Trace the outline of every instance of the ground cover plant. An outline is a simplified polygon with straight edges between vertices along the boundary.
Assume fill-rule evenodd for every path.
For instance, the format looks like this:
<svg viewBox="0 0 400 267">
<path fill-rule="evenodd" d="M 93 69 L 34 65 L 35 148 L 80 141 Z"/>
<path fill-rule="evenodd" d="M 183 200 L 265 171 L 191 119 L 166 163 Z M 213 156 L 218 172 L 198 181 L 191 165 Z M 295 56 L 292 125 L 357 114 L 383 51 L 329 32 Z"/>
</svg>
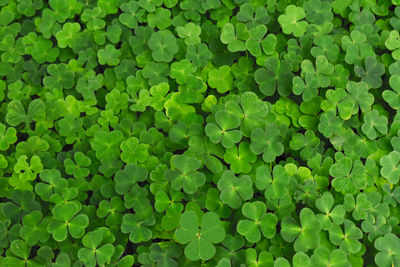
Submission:
<svg viewBox="0 0 400 267">
<path fill-rule="evenodd" d="M 294 267 L 400 266 L 400 112 L 400 0 L 54 0 L 0 0 L 0 266 L 10 267 L 127 266 Z"/>
</svg>

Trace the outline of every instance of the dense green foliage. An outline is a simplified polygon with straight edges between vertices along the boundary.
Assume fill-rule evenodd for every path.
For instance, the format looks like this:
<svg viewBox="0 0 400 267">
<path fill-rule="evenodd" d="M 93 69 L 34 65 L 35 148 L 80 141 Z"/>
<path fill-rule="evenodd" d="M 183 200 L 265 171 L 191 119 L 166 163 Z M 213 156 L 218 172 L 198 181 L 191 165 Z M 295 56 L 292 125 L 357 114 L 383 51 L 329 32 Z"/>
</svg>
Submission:
<svg viewBox="0 0 400 267">
<path fill-rule="evenodd" d="M 239 267 L 344 267 L 357 266 L 400 267 L 400 112 L 400 0 L 35 0 L 0 0 L 0 266 L 11 267 L 147 266 L 168 267 L 182 266 Z"/>
</svg>

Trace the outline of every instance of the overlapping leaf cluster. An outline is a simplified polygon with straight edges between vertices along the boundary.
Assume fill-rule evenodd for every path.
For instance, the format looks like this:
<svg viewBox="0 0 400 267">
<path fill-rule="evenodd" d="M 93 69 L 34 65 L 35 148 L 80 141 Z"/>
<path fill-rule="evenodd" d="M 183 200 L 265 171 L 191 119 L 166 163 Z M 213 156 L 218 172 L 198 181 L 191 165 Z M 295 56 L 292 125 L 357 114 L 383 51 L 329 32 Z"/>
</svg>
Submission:
<svg viewBox="0 0 400 267">
<path fill-rule="evenodd" d="M 0 266 L 160 266 L 266 266 L 287 267 L 400 266 L 400 187 L 400 33 L 400 0 L 136 0 L 0 0 Z"/>
</svg>

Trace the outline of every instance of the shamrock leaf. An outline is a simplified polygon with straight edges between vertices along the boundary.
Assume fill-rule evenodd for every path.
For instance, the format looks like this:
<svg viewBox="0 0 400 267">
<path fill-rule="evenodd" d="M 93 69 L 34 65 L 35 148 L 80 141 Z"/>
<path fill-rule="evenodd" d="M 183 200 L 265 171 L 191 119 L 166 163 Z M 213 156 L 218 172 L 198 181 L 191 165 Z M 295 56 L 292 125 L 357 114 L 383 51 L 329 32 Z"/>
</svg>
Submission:
<svg viewBox="0 0 400 267">
<path fill-rule="evenodd" d="M 227 92 L 233 89 L 233 76 L 232 76 L 230 67 L 226 65 L 224 65 L 217 69 L 212 69 L 208 74 L 208 83 L 211 88 L 213 88 L 217 89 L 217 92 L 222 94 L 223 93 Z"/>
<path fill-rule="evenodd" d="M 368 238 L 370 241 L 374 241 L 377 237 L 383 236 L 391 231 L 391 228 L 389 224 L 388 225 L 388 220 L 383 216 L 382 215 L 378 215 L 376 219 L 375 216 L 368 216 L 368 218 L 364 221 L 363 221 L 361 225 L 361 230 L 362 228 L 363 232 L 368 233 Z"/>
<path fill-rule="evenodd" d="M 7 214 L 8 219 L 13 223 L 19 221 L 23 216 L 32 212 L 33 211 L 42 209 L 39 202 L 35 201 L 35 195 L 32 191 L 13 190 L 9 197 L 11 201 L 6 202 L 1 206 L 1 210 L 3 214 Z"/>
<path fill-rule="evenodd" d="M 260 90 L 263 94 L 267 96 L 272 96 L 278 89 L 278 93 L 282 96 L 286 96 L 290 94 L 291 88 L 291 80 L 294 75 L 293 75 L 291 71 L 290 65 L 286 60 L 281 61 L 274 57 L 269 57 L 265 62 L 265 68 L 259 68 L 254 74 L 254 78 L 259 86 Z"/>
<path fill-rule="evenodd" d="M 242 199 L 247 200 L 251 199 L 253 195 L 252 182 L 250 176 L 244 175 L 238 178 L 234 174 L 233 172 L 229 171 L 224 171 L 222 175 L 217 184 L 218 188 L 221 192 L 220 198 L 223 203 L 228 204 L 231 208 L 238 209 L 242 204 Z"/>
<path fill-rule="evenodd" d="M 279 127 L 275 124 L 269 124 L 265 126 L 265 130 L 258 128 L 254 129 L 251 133 L 251 140 L 250 149 L 254 154 L 258 155 L 262 153 L 262 157 L 265 162 L 270 162 L 274 161 L 276 157 L 281 155 L 284 150 L 283 144 L 279 142 L 280 134 L 281 136 Z"/>
<path fill-rule="evenodd" d="M 384 236 L 376 239 L 374 244 L 376 249 L 380 250 L 379 251 L 375 256 L 375 261 L 378 266 L 395 266 L 400 260 L 399 240 L 397 236 L 391 233 L 389 233 Z"/>
<path fill-rule="evenodd" d="M 50 222 L 48 220 L 44 219 L 42 213 L 37 210 L 28 214 L 23 217 L 22 222 L 23 226 L 19 229 L 19 235 L 24 239 L 26 244 L 30 246 L 36 245 L 39 241 L 42 242 L 46 242 L 49 238 L 50 235 L 47 231 L 47 226 Z"/>
<path fill-rule="evenodd" d="M 220 147 L 211 142 L 204 138 L 204 140 L 198 136 L 192 136 L 189 141 L 189 150 L 193 151 L 196 155 L 200 156 L 201 159 L 209 170 L 214 173 L 219 173 L 223 170 L 222 164 L 217 157 L 221 156 L 223 152 Z"/>
<path fill-rule="evenodd" d="M 241 120 L 241 129 L 244 136 L 249 136 L 252 130 L 255 128 L 261 127 L 265 125 L 265 119 L 268 115 L 269 111 L 268 105 L 263 101 L 259 99 L 255 93 L 251 92 L 244 92 L 241 96 L 239 104 L 235 101 L 228 101 L 225 105 L 225 109 L 230 112 L 238 115 Z"/>
<path fill-rule="evenodd" d="M 120 63 L 120 59 L 119 58 L 121 55 L 121 51 L 120 51 L 114 47 L 116 46 L 114 46 L 110 44 L 106 45 L 104 49 L 99 49 L 97 53 L 98 60 L 101 65 L 105 65 L 114 66 L 118 65 Z"/>
<path fill-rule="evenodd" d="M 61 48 L 72 47 L 73 41 L 74 36 L 81 30 L 80 24 L 78 23 L 74 23 L 68 22 L 64 24 L 63 25 L 63 29 L 56 34 L 55 36 L 58 42 L 58 46 Z"/>
<path fill-rule="evenodd" d="M 304 60 L 301 65 L 302 70 L 301 74 L 303 75 L 301 76 L 311 75 L 308 80 L 312 79 L 314 76 L 317 81 L 318 87 L 325 87 L 329 86 L 330 83 L 329 76 L 333 73 L 334 69 L 333 65 L 331 65 L 326 57 L 322 55 L 316 57 L 315 64 L 315 68 L 312 63 L 312 62 L 308 60 Z"/>
<path fill-rule="evenodd" d="M 97 209 L 96 212 L 97 217 L 101 218 L 101 219 L 105 218 L 106 225 L 111 227 L 113 225 L 117 224 L 121 224 L 122 218 L 122 213 L 125 209 L 124 204 L 120 197 L 116 196 L 113 196 L 110 201 L 106 200 L 102 200 L 99 204 Z"/>
<path fill-rule="evenodd" d="M 249 3 L 245 3 L 240 6 L 240 9 L 236 16 L 238 20 L 238 21 L 246 23 L 246 26 L 250 29 L 261 24 L 268 24 L 270 21 L 270 16 L 268 13 L 267 9 L 263 6 L 257 6 Z"/>
<path fill-rule="evenodd" d="M 297 133 L 293 135 L 291 140 L 289 143 L 290 148 L 295 151 L 299 150 L 301 149 L 300 153 L 300 157 L 304 160 L 306 160 L 312 157 L 318 150 L 318 146 L 320 142 L 319 138 L 315 136 L 314 132 L 312 131 L 307 130 L 304 135 L 300 133 Z"/>
<path fill-rule="evenodd" d="M 340 249 L 335 249 L 331 250 L 328 248 L 324 246 L 319 246 L 314 250 L 314 254 L 311 257 L 311 263 L 316 266 L 320 267 L 325 266 L 335 266 L 340 267 L 338 266 L 348 267 L 352 266 L 351 262 L 349 261 L 347 253 L 344 250 Z"/>
<path fill-rule="evenodd" d="M 245 44 L 247 49 L 252 55 L 256 57 L 260 56 L 262 52 L 261 47 L 262 46 L 266 51 L 270 41 L 271 37 L 267 38 L 264 39 L 264 37 L 267 32 L 267 27 L 264 25 L 257 25 L 256 27 L 252 28 L 249 32 L 250 37 L 247 39 Z M 273 35 L 268 35 L 271 36 Z"/>
<path fill-rule="evenodd" d="M 123 139 L 123 134 L 119 130 L 115 130 L 110 132 L 104 130 L 100 130 L 95 133 L 94 137 L 91 142 L 91 146 L 96 152 L 96 156 L 100 161 L 105 162 L 111 162 L 115 161 L 115 159 L 119 158 L 120 152 L 120 145 Z"/>
<path fill-rule="evenodd" d="M 50 64 L 47 68 L 48 73 L 52 76 L 47 76 L 43 78 L 43 84 L 47 87 L 51 89 L 55 88 L 64 89 L 62 88 L 69 89 L 73 87 L 75 83 L 74 81 L 75 73 L 67 69 L 67 65 L 66 65 L 62 63 L 60 64 Z"/>
<path fill-rule="evenodd" d="M 400 153 L 397 151 L 393 151 L 388 154 L 389 155 L 385 155 L 380 159 L 380 163 L 382 167 L 380 171 L 381 175 L 389 181 L 390 183 L 395 184 L 399 181 L 400 175 L 400 171 L 398 167 L 400 163 Z"/>
<path fill-rule="evenodd" d="M 26 154 L 18 157 L 16 164 L 14 166 L 14 171 L 13 175 L 9 178 L 9 184 L 16 189 L 27 190 L 32 191 L 33 187 L 31 183 L 36 179 L 38 173 L 40 173 L 43 169 L 43 165 L 39 156 L 35 155 L 31 157 L 29 163 L 28 163 Z"/>
<path fill-rule="evenodd" d="M 176 246 L 171 243 L 166 247 L 165 248 L 165 244 L 160 244 L 164 247 L 162 247 L 158 244 L 155 243 L 150 246 L 150 252 L 149 257 L 152 261 L 157 262 L 158 265 L 162 265 L 174 267 L 178 266 L 178 265 L 175 258 L 178 258 L 182 254 L 180 249 Z"/>
<path fill-rule="evenodd" d="M 67 187 L 68 183 L 66 179 L 62 178 L 61 177 L 61 173 L 56 169 L 44 169 L 40 174 L 40 178 L 41 182 L 36 183 L 35 188 L 35 192 L 43 199 L 47 201 L 48 201 L 53 193 L 61 193 L 62 189 L 66 187 Z"/>
<path fill-rule="evenodd" d="M 237 225 L 237 231 L 242 235 L 250 242 L 256 243 L 261 239 L 260 228 L 264 237 L 269 238 L 274 238 L 276 231 L 276 227 L 278 220 L 276 216 L 272 213 L 266 213 L 266 207 L 264 203 L 260 201 L 256 201 L 245 203 L 242 207 L 242 214 L 249 219 L 240 220 Z"/>
<path fill-rule="evenodd" d="M 235 129 L 240 126 L 240 119 L 235 115 L 231 113 L 221 110 L 216 112 L 215 117 L 216 123 L 211 122 L 206 125 L 205 130 L 206 135 L 209 137 L 211 142 L 216 143 L 220 143 L 226 148 L 231 148 L 234 144 L 238 143 L 242 139 L 242 135 L 240 131 Z"/>
<path fill-rule="evenodd" d="M 224 156 L 224 160 L 228 163 L 229 163 L 232 171 L 236 173 L 249 173 L 252 169 L 251 163 L 254 163 L 256 160 L 256 155 L 255 155 L 251 152 L 249 143 L 245 142 L 240 142 L 239 146 L 238 148 L 235 144 L 232 148 L 226 149 Z"/>
<path fill-rule="evenodd" d="M 68 231 L 73 238 L 80 238 L 85 234 L 85 229 L 89 224 L 89 219 L 87 215 L 83 214 L 76 215 L 81 210 L 81 206 L 75 202 L 68 202 L 68 203 L 56 205 L 52 210 L 53 216 L 53 220 L 48 224 L 47 230 L 57 242 L 62 242 L 68 237 Z"/>
<path fill-rule="evenodd" d="M 315 57 L 322 55 L 326 56 L 327 59 L 332 63 L 336 62 L 339 55 L 340 50 L 337 44 L 335 44 L 333 39 L 332 37 L 328 35 L 329 36 L 318 36 L 313 39 L 313 42 L 316 46 L 311 47 L 311 54 Z M 322 4 L 325 5 L 327 4 Z"/>
<path fill-rule="evenodd" d="M 279 199 L 283 198 L 287 191 L 286 188 L 290 181 L 287 176 L 287 174 L 283 166 L 279 165 L 274 166 L 272 176 L 270 169 L 266 166 L 261 166 L 257 168 L 256 173 L 256 179 L 255 184 L 258 190 L 265 190 L 264 193 L 266 199 Z"/>
<path fill-rule="evenodd" d="M 171 166 L 177 170 L 167 170 L 165 173 L 166 179 L 171 182 L 171 187 L 175 190 L 179 190 L 183 189 L 187 194 L 194 194 L 199 187 L 203 186 L 206 180 L 205 175 L 197 170 L 201 167 L 201 161 L 193 157 L 182 155 L 175 155 L 171 160 Z"/>
<path fill-rule="evenodd" d="M 220 39 L 222 43 L 227 44 L 228 44 L 228 50 L 232 52 L 245 51 L 246 47 L 245 45 L 245 41 L 249 38 L 249 34 L 245 25 L 241 23 L 239 23 L 234 26 L 234 25 L 230 23 L 226 23 L 223 28 L 221 34 Z"/>
<path fill-rule="evenodd" d="M 398 109 L 400 106 L 400 76 L 398 75 L 392 75 L 389 79 L 389 83 L 390 87 L 394 90 L 387 90 L 383 91 L 382 96 L 384 100 L 388 103 L 390 107 L 394 109 Z"/>
<path fill-rule="evenodd" d="M 72 144 L 76 142 L 79 137 L 79 136 L 82 131 L 83 123 L 83 119 L 81 118 L 76 118 L 75 114 L 68 113 L 70 114 L 67 114 L 61 119 L 57 121 L 58 131 L 61 136 L 66 136 L 65 140 L 67 144 Z"/>
<path fill-rule="evenodd" d="M 219 217 L 215 212 L 207 212 L 199 219 L 198 215 L 192 210 L 188 210 L 183 213 L 180 218 L 180 227 L 175 232 L 175 239 L 182 244 L 187 244 L 184 251 L 185 256 L 192 261 L 200 260 L 206 260 L 210 259 L 215 255 L 216 251 L 214 244 L 220 243 L 225 237 L 225 231 L 221 224 Z"/>
<path fill-rule="evenodd" d="M 83 237 L 82 242 L 85 247 L 81 248 L 78 252 L 78 258 L 87 266 L 91 266 L 102 265 L 110 263 L 110 262 L 115 250 L 114 246 L 112 244 L 115 240 L 114 235 L 110 231 L 110 230 L 104 227 L 101 227 L 96 230 L 88 233 Z"/>
<path fill-rule="evenodd" d="M 297 76 L 293 77 L 292 81 L 293 89 L 292 89 L 294 94 L 299 95 L 301 94 L 304 101 L 309 101 L 318 95 L 318 83 L 317 78 L 316 76 L 312 74 L 307 73 L 303 76 L 305 76 L 304 81 L 301 77 Z"/>
<path fill-rule="evenodd" d="M 320 121 L 318 125 L 318 129 L 324 136 L 328 138 L 332 136 L 334 134 L 338 135 L 340 134 L 342 130 L 343 120 L 342 120 L 337 116 L 336 115 L 334 111 L 328 111 L 323 113 L 320 117 Z"/>
<path fill-rule="evenodd" d="M 124 12 L 119 15 L 119 21 L 124 25 L 132 29 L 137 29 L 138 22 L 142 22 L 144 13 L 145 13 L 145 10 L 141 9 L 139 9 L 137 2 L 133 1 L 129 1 L 121 4 L 120 9 Z"/>
<path fill-rule="evenodd" d="M 122 152 L 121 154 L 121 158 L 123 162 L 137 164 L 135 163 L 139 162 L 141 163 L 146 161 L 149 156 L 148 150 L 149 146 L 149 145 L 141 143 L 139 143 L 139 140 L 135 137 L 130 137 L 130 138 L 122 142 L 121 143 L 120 147 Z"/>
<path fill-rule="evenodd" d="M 147 170 L 143 167 L 139 166 L 136 164 L 127 164 L 124 168 L 123 170 L 120 170 L 116 172 L 115 177 L 115 190 L 118 194 L 123 195 L 132 190 L 137 183 L 138 182 L 142 182 L 146 180 L 148 175 L 148 174 Z"/>
<path fill-rule="evenodd" d="M 153 59 L 159 62 L 170 62 L 173 58 L 173 57 L 179 50 L 175 36 L 168 30 L 161 30 L 163 31 L 153 32 L 148 42 L 148 46 L 152 51 L 152 55 Z"/>
<path fill-rule="evenodd" d="M 64 162 L 66 174 L 71 174 L 77 179 L 86 177 L 89 175 L 90 171 L 88 168 L 84 168 L 90 166 L 91 162 L 90 158 L 88 157 L 84 154 L 79 151 L 74 154 L 74 158 L 75 162 L 70 159 L 66 159 Z"/>
<path fill-rule="evenodd" d="M 342 205 L 338 205 L 334 206 L 334 199 L 331 193 L 329 192 L 324 192 L 324 194 L 314 202 L 318 210 L 322 212 L 324 214 L 318 214 L 316 215 L 318 219 L 322 222 L 322 229 L 325 230 L 329 230 L 332 224 L 340 225 L 343 224 L 344 219 L 346 211 Z"/>
<path fill-rule="evenodd" d="M 282 31 L 286 34 L 292 34 L 292 32 L 295 37 L 298 37 L 303 36 L 306 31 L 306 28 L 308 24 L 308 22 L 303 20 L 301 20 L 305 18 L 305 13 L 303 8 L 295 6 L 296 5 L 288 5 L 285 10 L 285 14 L 280 15 L 278 18 L 279 23 L 282 27 Z"/>
<path fill-rule="evenodd" d="M 152 13 L 148 14 L 148 18 L 147 16 L 149 26 L 153 28 L 156 27 L 161 30 L 163 30 L 169 27 L 172 23 L 172 19 L 170 18 L 171 14 L 171 10 L 159 7 L 158 7 L 155 12 L 156 13 Z"/>
<path fill-rule="evenodd" d="M 199 44 L 201 41 L 200 37 L 199 37 L 201 33 L 201 27 L 191 22 L 188 23 L 184 25 L 186 26 L 180 26 L 176 28 L 176 30 L 179 36 L 184 39 L 186 45 L 192 45 Z"/>
<path fill-rule="evenodd" d="M 385 40 L 385 45 L 388 49 L 393 51 L 391 55 L 395 60 L 399 60 L 400 58 L 400 49 L 399 51 L 400 45 L 400 36 L 398 31 L 394 30 L 392 30 L 389 35 L 386 41 Z"/>
<path fill-rule="evenodd" d="M 346 252 L 354 254 L 358 252 L 361 248 L 361 243 L 357 240 L 363 237 L 362 231 L 351 221 L 346 219 L 344 221 L 344 234 L 340 226 L 336 224 L 332 224 L 329 230 L 329 237 L 332 243 L 338 246 Z"/>
<path fill-rule="evenodd" d="M 148 214 L 144 214 L 148 216 L 141 216 L 141 214 L 136 215 L 134 214 L 124 214 L 123 219 L 121 226 L 121 231 L 124 233 L 129 233 L 129 240 L 134 243 L 138 243 L 148 241 L 152 238 L 152 231 L 147 227 L 149 227 L 155 224 L 155 219 L 152 215 L 152 213 Z"/>
<path fill-rule="evenodd" d="M 309 250 L 317 247 L 320 241 L 319 233 L 321 230 L 322 224 L 314 214 L 309 208 L 303 208 L 300 213 L 300 225 L 298 225 L 295 219 L 289 216 L 284 217 L 281 224 L 281 234 L 284 240 L 288 242 L 292 242 L 295 241 L 294 246 L 294 250 L 297 252 L 305 252 Z"/>
<path fill-rule="evenodd" d="M 361 128 L 363 133 L 370 139 L 376 139 L 379 134 L 383 135 L 387 133 L 388 129 L 388 118 L 383 115 L 379 115 L 379 113 L 377 110 L 373 110 L 366 113 L 364 113 L 364 122 Z"/>
<path fill-rule="evenodd" d="M 6 130 L 6 126 L 4 124 L 0 123 L 0 149 L 1 151 L 5 151 L 9 149 L 10 145 L 14 144 L 17 140 L 17 137 L 15 128 L 11 127 Z"/>
<path fill-rule="evenodd" d="M 176 62 L 172 63 L 171 66 L 171 71 L 170 76 L 175 79 L 180 84 L 185 84 L 187 80 L 190 75 L 191 74 L 195 72 L 195 68 L 193 67 L 191 62 L 187 59 L 183 59 L 183 60 Z"/>
<path fill-rule="evenodd" d="M 191 45 L 187 46 L 186 54 L 185 57 L 189 60 L 190 60 L 193 65 L 195 68 L 202 67 L 208 64 L 209 60 L 212 58 L 212 54 L 207 45 L 203 43 L 199 43 L 201 44 Z"/>
<path fill-rule="evenodd" d="M 3 259 L 2 263 L 7 265 L 10 266 L 34 266 L 40 264 L 40 262 L 36 262 L 30 259 L 29 260 L 29 256 L 31 249 L 26 243 L 19 239 L 16 239 L 11 242 L 10 247 L 10 253 L 5 257 Z"/>
<path fill-rule="evenodd" d="M 306 19 L 310 22 L 319 25 L 323 24 L 323 23 L 328 21 L 332 21 L 333 17 L 333 14 L 331 10 L 331 4 L 324 2 L 320 0 L 310 0 L 306 2 L 305 2 L 303 6 L 306 13 Z"/>
<path fill-rule="evenodd" d="M 357 30 L 353 30 L 350 34 L 342 37 L 342 46 L 346 53 L 345 58 L 345 62 L 348 64 L 361 65 L 362 60 L 369 56 L 374 56 L 374 53 L 370 44 L 367 43 L 367 36 L 363 33 Z"/>
<path fill-rule="evenodd" d="M 375 56 L 368 56 L 366 57 L 365 58 L 365 68 L 358 66 L 355 67 L 355 71 L 358 76 L 361 77 L 361 81 L 362 81 L 366 82 L 369 86 L 371 88 L 379 88 L 382 84 L 382 80 L 380 76 L 381 76 L 385 73 L 385 69 L 383 64 L 378 62 Z"/>
<path fill-rule="evenodd" d="M 364 166 L 360 160 L 356 160 L 352 161 L 349 157 L 343 157 L 330 167 L 329 174 L 335 178 L 332 181 L 332 185 L 338 192 L 355 194 L 358 189 L 364 189 L 366 186 L 366 172 Z"/>
</svg>

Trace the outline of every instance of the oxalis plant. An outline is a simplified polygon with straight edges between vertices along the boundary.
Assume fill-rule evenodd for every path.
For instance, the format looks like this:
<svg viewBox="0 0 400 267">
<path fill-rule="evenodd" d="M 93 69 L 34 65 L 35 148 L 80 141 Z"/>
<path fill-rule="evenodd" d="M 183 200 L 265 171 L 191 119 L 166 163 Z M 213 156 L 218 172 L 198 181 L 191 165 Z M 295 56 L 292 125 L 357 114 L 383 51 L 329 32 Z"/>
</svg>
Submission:
<svg viewBox="0 0 400 267">
<path fill-rule="evenodd" d="M 400 267 L 400 56 L 400 0 L 38 0 L 0 0 L 0 267 L 128 267 L 132 266 L 183 267 L 203 266 L 214 267 Z"/>
</svg>

